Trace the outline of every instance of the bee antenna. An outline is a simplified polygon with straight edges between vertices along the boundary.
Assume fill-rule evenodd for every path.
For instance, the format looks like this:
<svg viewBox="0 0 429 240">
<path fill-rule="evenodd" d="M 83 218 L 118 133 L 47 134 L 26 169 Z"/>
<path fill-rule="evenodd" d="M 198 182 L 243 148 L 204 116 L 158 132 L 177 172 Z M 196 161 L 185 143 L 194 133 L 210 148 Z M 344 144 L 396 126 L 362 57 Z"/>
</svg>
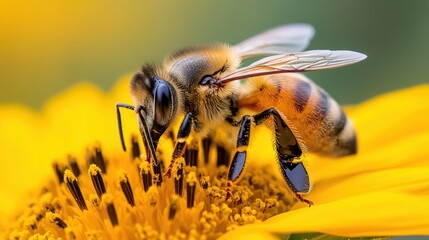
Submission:
<svg viewBox="0 0 429 240">
<path fill-rule="evenodd" d="M 143 108 L 142 106 L 139 106 L 136 111 L 140 119 L 141 125 L 142 125 L 140 130 L 143 138 L 143 141 L 147 143 L 145 144 L 146 148 L 146 152 L 149 152 L 150 156 L 152 156 L 153 160 L 153 164 L 154 166 L 158 166 L 158 161 L 154 144 L 152 137 L 147 127 L 147 124 L 145 119 L 141 112 Z"/>
<path fill-rule="evenodd" d="M 126 147 L 123 134 L 122 125 L 120 110 L 120 108 L 124 108 L 132 110 L 134 110 L 134 106 L 132 105 L 127 104 L 123 103 L 118 103 L 116 104 L 117 118 L 118 126 L 120 138 L 123 150 L 126 151 Z"/>
</svg>

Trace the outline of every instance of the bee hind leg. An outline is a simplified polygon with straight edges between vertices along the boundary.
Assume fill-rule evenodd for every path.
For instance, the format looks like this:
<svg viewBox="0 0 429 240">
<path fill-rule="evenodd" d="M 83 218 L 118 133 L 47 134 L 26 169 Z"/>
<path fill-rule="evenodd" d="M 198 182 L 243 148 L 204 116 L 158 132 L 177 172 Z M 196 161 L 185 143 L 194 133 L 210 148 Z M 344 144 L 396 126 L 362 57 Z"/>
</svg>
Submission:
<svg viewBox="0 0 429 240">
<path fill-rule="evenodd" d="M 253 116 L 254 121 L 257 126 L 272 116 L 274 120 L 274 127 L 276 143 L 276 150 L 281 171 L 283 176 L 291 191 L 295 194 L 296 198 L 302 202 L 309 204 L 309 206 L 313 205 L 312 201 L 302 198 L 301 193 L 308 193 L 310 190 L 310 183 L 308 174 L 303 164 L 299 159 L 302 154 L 302 151 L 296 138 L 293 133 L 277 110 L 274 108 L 270 108 L 260 113 Z"/>
<path fill-rule="evenodd" d="M 190 134 L 192 127 L 192 115 L 191 113 L 187 113 L 184 118 L 179 129 L 177 136 L 177 142 L 176 142 L 171 161 L 167 170 L 165 174 L 164 173 L 164 177 L 171 177 L 171 175 L 173 167 L 175 160 L 183 156 L 185 148 L 186 148 L 186 141 Z"/>
</svg>

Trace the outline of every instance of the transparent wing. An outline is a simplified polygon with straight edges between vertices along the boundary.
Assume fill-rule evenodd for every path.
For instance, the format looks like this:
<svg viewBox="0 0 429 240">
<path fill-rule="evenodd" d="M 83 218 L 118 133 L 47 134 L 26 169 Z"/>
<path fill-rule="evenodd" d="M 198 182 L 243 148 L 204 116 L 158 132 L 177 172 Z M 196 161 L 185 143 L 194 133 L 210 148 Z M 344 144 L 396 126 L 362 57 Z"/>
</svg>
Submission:
<svg viewBox="0 0 429 240">
<path fill-rule="evenodd" d="M 366 55 L 357 52 L 349 51 L 314 50 L 312 51 L 307 51 L 295 53 L 270 56 L 255 62 L 248 66 L 238 69 L 231 73 L 220 77 L 219 82 L 224 83 L 235 80 L 257 76 L 266 75 L 289 72 L 301 72 L 335 68 L 356 63 L 366 58 Z"/>
<path fill-rule="evenodd" d="M 289 25 L 285 25 L 271 29 L 247 39 L 233 47 L 243 59 L 257 55 L 265 55 L 282 54 L 303 51 L 308 45 L 314 34 L 314 29 L 311 25 L 305 24 L 291 24 Z"/>
</svg>

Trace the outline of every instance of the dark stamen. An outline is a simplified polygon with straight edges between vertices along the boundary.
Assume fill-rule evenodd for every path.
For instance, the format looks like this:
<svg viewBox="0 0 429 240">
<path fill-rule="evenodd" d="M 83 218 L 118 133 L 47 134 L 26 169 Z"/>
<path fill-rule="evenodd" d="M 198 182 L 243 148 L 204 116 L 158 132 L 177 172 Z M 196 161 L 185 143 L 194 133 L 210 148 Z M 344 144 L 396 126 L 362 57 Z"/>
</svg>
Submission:
<svg viewBox="0 0 429 240">
<path fill-rule="evenodd" d="M 33 230 L 36 230 L 37 228 L 37 220 L 35 215 L 30 215 L 32 216 L 29 216 L 23 224 L 25 228 Z"/>
<path fill-rule="evenodd" d="M 192 141 L 186 149 L 184 155 L 187 167 L 188 166 L 197 166 L 198 160 L 198 152 L 199 154 L 198 146 L 198 142 L 194 141 Z"/>
<path fill-rule="evenodd" d="M 106 163 L 101 150 L 99 147 L 96 147 L 95 150 L 95 163 L 101 170 L 103 174 L 106 174 Z"/>
<path fill-rule="evenodd" d="M 102 171 L 105 175 L 106 171 L 106 163 L 100 148 L 98 147 L 96 147 L 94 151 L 89 153 L 88 158 L 89 165 L 94 164 L 98 166 Z"/>
<path fill-rule="evenodd" d="M 51 203 L 48 203 L 44 204 L 44 206 L 46 210 L 54 213 L 55 212 L 55 208 Z"/>
<path fill-rule="evenodd" d="M 184 173 L 184 167 L 185 163 L 183 158 L 178 158 L 180 159 L 176 159 L 174 164 L 173 167 L 173 174 L 174 182 L 175 194 L 181 196 L 183 195 L 183 191 Z"/>
<path fill-rule="evenodd" d="M 187 187 L 187 208 L 192 208 L 194 205 L 195 197 L 195 193 L 197 180 L 196 173 L 192 171 L 191 173 L 190 171 L 186 179 Z"/>
<path fill-rule="evenodd" d="M 140 175 L 142 179 L 143 183 L 144 191 L 147 192 L 149 188 L 152 184 L 152 175 L 150 171 L 150 163 L 146 162 L 148 161 L 143 161 L 140 165 Z"/>
<path fill-rule="evenodd" d="M 217 154 L 217 165 L 218 167 L 222 165 L 227 166 L 229 166 L 230 158 L 230 153 L 225 147 L 218 145 L 216 146 Z"/>
<path fill-rule="evenodd" d="M 39 221 L 42 219 L 43 219 L 44 216 L 41 214 L 37 214 L 36 216 L 36 220 Z"/>
<path fill-rule="evenodd" d="M 138 140 L 136 136 L 132 136 L 131 142 L 132 148 L 131 146 L 132 152 L 132 160 L 134 160 L 136 158 L 140 158 L 141 152 L 139 145 Z"/>
<path fill-rule="evenodd" d="M 102 170 L 97 166 L 95 164 L 91 164 L 89 168 L 88 172 L 90 176 L 94 187 L 99 198 L 105 193 L 106 193 L 106 189 L 104 183 L 101 173 Z"/>
<path fill-rule="evenodd" d="M 58 162 L 54 162 L 53 164 L 53 168 L 60 184 L 64 182 L 64 174 L 63 174 L 65 169 L 63 166 L 62 168 Z"/>
<path fill-rule="evenodd" d="M 79 177 L 81 173 L 80 169 L 77 163 L 76 158 L 75 158 L 71 156 L 69 156 L 69 164 L 72 171 L 76 177 Z"/>
<path fill-rule="evenodd" d="M 128 203 L 132 206 L 135 206 L 134 195 L 127 176 L 125 172 L 120 172 L 119 175 L 119 182 L 122 190 L 126 198 Z"/>
<path fill-rule="evenodd" d="M 67 224 L 60 218 L 58 214 L 50 212 L 47 212 L 46 215 L 47 219 L 52 223 L 54 223 L 59 227 L 63 229 L 67 227 Z"/>
<path fill-rule="evenodd" d="M 85 202 L 84 198 L 83 198 L 81 190 L 78 184 L 78 181 L 74 174 L 71 171 L 67 169 L 64 173 L 64 181 L 66 184 L 69 190 L 79 207 L 82 211 L 88 209 Z"/>
<path fill-rule="evenodd" d="M 168 215 L 169 220 L 172 220 L 174 217 L 177 211 L 178 206 L 179 196 L 175 195 L 172 195 L 170 202 L 169 211 L 169 217 Z"/>
<path fill-rule="evenodd" d="M 209 161 L 209 155 L 210 149 L 212 142 L 212 138 L 208 137 L 202 140 L 203 152 L 204 150 L 203 154 L 204 158 L 204 163 L 207 165 Z"/>
<path fill-rule="evenodd" d="M 112 225 L 115 226 L 119 225 L 118 224 L 118 220 L 117 215 L 113 202 L 113 198 L 109 195 L 103 195 L 102 202 L 104 202 L 104 203 L 106 207 L 107 212 Z"/>
</svg>

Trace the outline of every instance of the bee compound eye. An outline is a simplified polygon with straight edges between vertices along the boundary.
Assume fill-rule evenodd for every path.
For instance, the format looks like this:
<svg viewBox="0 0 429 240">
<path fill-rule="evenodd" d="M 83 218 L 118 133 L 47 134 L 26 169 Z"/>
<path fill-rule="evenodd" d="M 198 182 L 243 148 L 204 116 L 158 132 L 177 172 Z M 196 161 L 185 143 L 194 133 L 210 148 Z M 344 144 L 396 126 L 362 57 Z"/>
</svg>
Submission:
<svg viewBox="0 0 429 240">
<path fill-rule="evenodd" d="M 155 119 L 160 125 L 164 125 L 168 123 L 171 117 L 170 115 L 172 111 L 173 105 L 173 96 L 172 92 L 170 88 L 171 87 L 166 84 L 158 84 L 156 89 L 154 93 L 155 109 Z"/>
<path fill-rule="evenodd" d="M 206 85 L 211 84 L 209 83 L 213 80 L 212 76 L 208 75 L 204 76 L 200 81 L 199 84 L 202 85 Z"/>
</svg>

